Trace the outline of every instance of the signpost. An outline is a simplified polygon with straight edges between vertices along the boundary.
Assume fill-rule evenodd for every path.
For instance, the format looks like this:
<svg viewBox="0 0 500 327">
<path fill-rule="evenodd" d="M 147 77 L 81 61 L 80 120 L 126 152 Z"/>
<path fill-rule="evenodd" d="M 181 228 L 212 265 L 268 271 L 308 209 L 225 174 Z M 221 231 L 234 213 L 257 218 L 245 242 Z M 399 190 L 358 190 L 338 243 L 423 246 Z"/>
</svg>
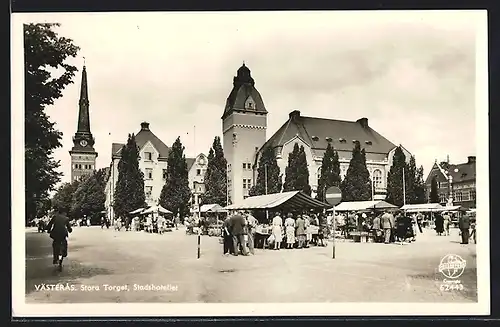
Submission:
<svg viewBox="0 0 500 327">
<path fill-rule="evenodd" d="M 325 195 L 325 201 L 329 204 L 333 206 L 332 216 L 333 228 L 333 238 L 332 242 L 333 246 L 332 258 L 335 259 L 335 237 L 336 231 L 335 210 L 335 205 L 339 204 L 341 202 L 342 196 L 341 190 L 337 187 L 335 186 L 331 186 L 326 190 Z"/>
</svg>

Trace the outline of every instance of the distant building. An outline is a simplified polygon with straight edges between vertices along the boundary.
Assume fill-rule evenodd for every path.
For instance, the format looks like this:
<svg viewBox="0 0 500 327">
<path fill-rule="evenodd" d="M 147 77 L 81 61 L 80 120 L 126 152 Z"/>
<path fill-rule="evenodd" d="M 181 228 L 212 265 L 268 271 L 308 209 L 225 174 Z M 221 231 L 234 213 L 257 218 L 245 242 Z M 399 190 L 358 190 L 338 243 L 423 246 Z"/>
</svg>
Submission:
<svg viewBox="0 0 500 327">
<path fill-rule="evenodd" d="M 144 182 L 146 202 L 149 206 L 158 204 L 162 188 L 166 182 L 167 172 L 167 158 L 171 149 L 151 131 L 147 122 L 141 124 L 141 130 L 135 135 L 136 143 L 139 149 L 139 167 L 144 175 Z M 112 156 L 110 166 L 110 175 L 106 187 L 106 200 L 105 204 L 109 217 L 114 218 L 114 214 L 112 206 L 116 184 L 118 180 L 118 164 L 121 157 L 120 152 L 125 144 L 117 143 L 112 143 Z M 195 159 L 198 159 L 198 164 L 194 158 L 185 158 L 188 165 L 188 172 L 195 167 L 200 167 L 199 163 L 202 153 Z M 189 180 L 190 188 L 194 187 L 193 186 L 197 176 L 189 174 L 194 180 Z"/>
<path fill-rule="evenodd" d="M 446 205 L 451 197 L 453 205 L 459 205 L 468 208 L 476 208 L 476 156 L 469 156 L 467 163 L 455 164 L 450 164 L 448 161 L 440 163 L 435 162 L 426 180 L 427 192 L 427 198 L 429 198 L 431 189 L 432 179 L 436 178 L 438 190 L 441 205 Z"/>
<path fill-rule="evenodd" d="M 237 70 L 237 75 L 233 80 L 233 88 L 227 100 L 222 118 L 223 124 L 223 144 L 224 152 L 228 165 L 228 197 L 231 203 L 236 203 L 248 196 L 248 191 L 255 182 L 258 160 L 265 146 L 271 146 L 275 151 L 280 169 L 283 176 L 288 162 L 288 155 L 293 149 L 295 142 L 305 147 L 309 169 L 309 181 L 315 197 L 319 180 L 322 157 L 329 142 L 339 154 L 342 178 L 346 175 L 355 141 L 359 141 L 362 148 L 366 150 L 367 167 L 374 185 L 374 199 L 385 199 L 387 190 L 387 175 L 392 164 L 392 157 L 397 146 L 372 129 L 368 124 L 368 118 L 362 118 L 356 121 L 343 121 L 330 119 L 301 116 L 300 111 L 292 111 L 289 115 L 289 119 L 266 142 L 267 116 L 268 112 L 248 68 L 244 64 Z M 408 161 L 412 154 L 402 147 Z"/>
<path fill-rule="evenodd" d="M 71 159 L 71 181 L 79 180 L 95 171 L 96 167 L 96 159 L 98 155 L 94 148 L 95 140 L 90 129 L 90 119 L 88 93 L 87 76 L 86 67 L 83 65 L 79 104 L 79 109 L 77 131 L 73 138 L 73 146 L 70 152 Z"/>
<path fill-rule="evenodd" d="M 188 174 L 189 186 L 191 190 L 192 194 L 191 202 L 193 210 L 198 210 L 200 202 L 200 196 L 205 193 L 205 184 L 204 177 L 207 169 L 208 159 L 202 152 L 195 158 L 190 158 L 186 159 L 188 166 Z"/>
</svg>

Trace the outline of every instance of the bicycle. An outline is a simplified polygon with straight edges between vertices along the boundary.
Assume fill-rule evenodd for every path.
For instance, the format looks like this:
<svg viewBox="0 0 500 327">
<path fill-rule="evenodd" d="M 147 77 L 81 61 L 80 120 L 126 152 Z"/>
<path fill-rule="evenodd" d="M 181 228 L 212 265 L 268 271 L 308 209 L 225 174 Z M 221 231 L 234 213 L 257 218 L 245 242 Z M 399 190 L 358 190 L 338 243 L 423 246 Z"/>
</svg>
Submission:
<svg viewBox="0 0 500 327">
<path fill-rule="evenodd" d="M 65 240 L 55 240 L 53 241 L 54 253 L 58 255 L 57 260 L 58 261 L 53 264 L 57 264 L 57 268 L 59 272 L 61 272 L 63 267 L 63 261 L 65 254 L 65 249 L 67 246 L 67 241 Z"/>
</svg>

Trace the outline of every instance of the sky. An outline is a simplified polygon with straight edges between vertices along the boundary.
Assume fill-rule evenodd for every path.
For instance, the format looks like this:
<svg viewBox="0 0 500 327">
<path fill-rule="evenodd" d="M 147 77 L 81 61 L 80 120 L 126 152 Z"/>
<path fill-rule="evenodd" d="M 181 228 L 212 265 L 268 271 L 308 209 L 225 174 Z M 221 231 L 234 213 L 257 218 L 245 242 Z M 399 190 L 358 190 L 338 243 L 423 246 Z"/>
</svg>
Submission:
<svg viewBox="0 0 500 327">
<path fill-rule="evenodd" d="M 68 61 L 79 68 L 72 84 L 66 87 L 61 98 L 45 110 L 63 136 L 63 147 L 56 150 L 54 156 L 61 161 L 62 183 L 70 180 L 70 151 L 77 124 L 79 91 L 84 57 L 87 67 L 91 122 L 91 130 L 96 140 L 97 168 L 107 167 L 111 161 L 111 142 L 125 143 L 128 133 L 139 133 L 141 121 L 149 122 L 151 131 L 170 146 L 179 135 L 189 156 L 208 151 L 215 136 L 222 136 L 221 118 L 227 98 L 232 88 L 232 80 L 243 61 L 249 68 L 268 111 L 268 139 L 286 121 L 291 110 L 300 110 L 302 115 L 343 120 L 355 120 L 366 116 L 371 127 L 395 144 L 401 144 L 416 156 L 417 165 L 423 165 L 426 175 L 436 159 L 459 163 L 467 161 L 467 156 L 476 155 L 476 58 L 477 22 L 468 12 L 284 12 L 164 13 L 51 14 L 23 15 L 25 22 L 60 22 L 59 35 L 72 39 L 81 49 L 78 56 Z"/>
</svg>

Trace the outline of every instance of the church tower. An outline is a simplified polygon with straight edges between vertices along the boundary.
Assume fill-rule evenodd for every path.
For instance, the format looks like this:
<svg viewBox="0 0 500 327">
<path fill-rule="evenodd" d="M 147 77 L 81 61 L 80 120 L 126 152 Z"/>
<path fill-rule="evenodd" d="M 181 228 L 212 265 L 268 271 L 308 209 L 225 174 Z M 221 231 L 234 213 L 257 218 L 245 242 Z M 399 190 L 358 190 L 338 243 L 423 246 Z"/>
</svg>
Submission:
<svg viewBox="0 0 500 327">
<path fill-rule="evenodd" d="M 84 64 L 83 68 L 79 104 L 79 110 L 77 130 L 73 138 L 73 146 L 70 152 L 71 158 L 71 181 L 77 180 L 81 180 L 83 176 L 91 174 L 95 169 L 95 165 L 98 154 L 93 147 L 95 142 L 95 141 L 90 130 L 90 120 L 88 95 L 87 76 L 86 68 Z"/>
<path fill-rule="evenodd" d="M 228 166 L 227 168 L 228 196 L 229 203 L 237 203 L 248 196 L 248 192 L 253 184 L 253 164 L 258 151 L 266 141 L 267 116 L 267 112 L 260 94 L 255 87 L 255 82 L 248 67 L 243 63 L 233 80 L 233 88 L 227 100 L 224 112 L 222 116 L 223 142 L 224 153 Z"/>
</svg>

